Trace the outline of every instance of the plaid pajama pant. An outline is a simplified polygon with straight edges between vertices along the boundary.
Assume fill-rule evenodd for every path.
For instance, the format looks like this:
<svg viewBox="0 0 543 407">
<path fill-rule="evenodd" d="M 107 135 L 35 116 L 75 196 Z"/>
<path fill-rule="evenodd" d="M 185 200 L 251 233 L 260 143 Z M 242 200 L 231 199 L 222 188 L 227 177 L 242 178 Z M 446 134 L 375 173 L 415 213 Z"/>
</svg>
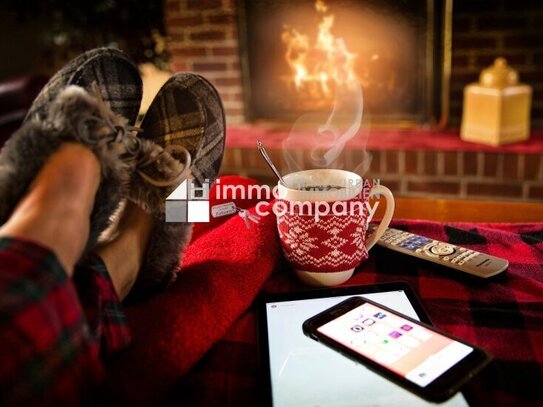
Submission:
<svg viewBox="0 0 543 407">
<path fill-rule="evenodd" d="M 76 267 L 73 279 L 69 279 L 65 271 L 54 254 L 49 250 L 31 241 L 9 238 L 0 238 L 0 405 L 13 404 L 66 405 L 95 404 L 100 402 L 100 391 L 96 391 L 105 377 L 104 361 L 130 343 L 131 337 L 120 303 L 104 263 L 96 255 L 90 255 Z"/>
</svg>

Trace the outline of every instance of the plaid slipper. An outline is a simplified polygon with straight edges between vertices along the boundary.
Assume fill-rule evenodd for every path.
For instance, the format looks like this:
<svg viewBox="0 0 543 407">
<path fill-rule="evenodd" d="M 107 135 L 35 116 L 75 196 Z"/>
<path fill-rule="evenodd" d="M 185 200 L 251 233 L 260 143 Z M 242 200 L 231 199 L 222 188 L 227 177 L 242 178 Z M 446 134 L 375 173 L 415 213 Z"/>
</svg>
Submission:
<svg viewBox="0 0 543 407">
<path fill-rule="evenodd" d="M 143 130 L 141 137 L 151 140 L 163 147 L 179 145 L 187 149 L 191 156 L 191 171 L 197 185 L 201 186 L 206 179 L 213 183 L 219 171 L 224 151 L 225 141 L 225 118 L 222 103 L 217 91 L 206 79 L 199 75 L 191 73 L 176 73 L 162 87 L 151 104 L 140 126 Z"/>
<path fill-rule="evenodd" d="M 142 82 L 137 68 L 127 57 L 124 53 L 116 49 L 108 48 L 97 48 L 84 53 L 70 62 L 53 76 L 37 96 L 25 117 L 25 121 L 34 118 L 44 119 L 51 103 L 57 96 L 62 89 L 69 85 L 77 85 L 90 92 L 93 82 L 97 83 L 103 100 L 108 103 L 112 111 L 128 119 L 128 124 L 134 125 L 139 111 L 142 95 Z"/>
<path fill-rule="evenodd" d="M 90 221 L 90 230 L 85 255 L 93 248 L 100 234 L 109 225 L 111 215 L 117 207 L 122 196 L 127 194 L 127 187 L 134 170 L 136 158 L 142 142 L 131 134 L 126 118 L 112 112 L 99 97 L 93 97 L 80 87 L 69 86 L 62 89 L 48 108 L 47 115 L 44 120 L 29 120 L 9 139 L 0 153 L 0 224 L 5 223 L 20 200 L 26 193 L 32 182 L 49 157 L 65 142 L 78 142 L 92 150 L 100 161 L 101 167 L 101 182 L 96 194 Z M 94 93 L 100 95 L 96 85 Z"/>
<path fill-rule="evenodd" d="M 223 155 L 225 142 L 225 119 L 222 104 L 218 93 L 210 83 L 199 75 L 188 73 L 178 73 L 170 78 L 163 86 L 154 99 L 141 124 L 142 132 L 140 136 L 164 148 L 165 152 L 189 168 L 195 183 L 200 187 L 207 179 L 211 185 L 217 177 Z M 131 199 L 141 207 L 154 215 L 156 219 L 144 262 L 134 287 L 129 295 L 130 299 L 142 299 L 152 294 L 175 280 L 180 264 L 182 251 L 191 239 L 192 223 L 165 223 L 165 199 L 181 182 L 181 180 L 160 189 L 159 199 L 151 203 L 146 188 L 156 188 L 138 180 L 136 175 L 131 186 Z M 174 176 L 180 171 L 181 167 L 170 175 Z M 139 164 L 136 172 L 141 173 Z M 154 175 L 159 179 L 164 177 Z"/>
</svg>

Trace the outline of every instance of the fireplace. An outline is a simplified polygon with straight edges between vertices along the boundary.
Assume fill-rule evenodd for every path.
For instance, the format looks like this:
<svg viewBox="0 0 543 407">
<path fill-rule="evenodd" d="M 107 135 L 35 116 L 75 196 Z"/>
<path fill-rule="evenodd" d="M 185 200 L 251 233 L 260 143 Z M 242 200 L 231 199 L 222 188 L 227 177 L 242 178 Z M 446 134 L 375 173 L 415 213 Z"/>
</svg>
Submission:
<svg viewBox="0 0 543 407">
<path fill-rule="evenodd" d="M 246 117 L 251 122 L 291 123 L 302 115 L 332 110 L 338 103 L 344 102 L 345 87 L 350 85 L 362 87 L 365 120 L 373 125 L 380 124 L 397 126 L 445 123 L 447 113 L 449 60 L 451 6 L 448 1 L 415 0 L 407 2 L 388 0 L 373 0 L 369 1 L 343 0 L 266 1 L 240 0 L 238 5 L 240 50 Z"/>
<path fill-rule="evenodd" d="M 434 19 L 447 13 L 450 2 L 431 1 L 412 12 L 418 28 L 422 29 L 421 20 L 434 24 L 434 29 L 427 31 L 428 44 L 435 44 L 432 58 L 425 58 L 421 76 L 432 76 L 425 84 L 421 106 L 426 106 L 415 119 L 380 118 L 388 129 L 376 127 L 375 112 L 364 109 L 363 125 L 367 125 L 369 113 L 373 115 L 370 128 L 359 131 L 370 135 L 368 144 L 358 143 L 346 149 L 347 168 L 353 168 L 363 156 L 363 149 L 373 156 L 366 178 L 380 178 L 397 196 L 454 197 L 469 199 L 499 199 L 543 202 L 543 75 L 541 68 L 543 49 L 543 2 L 495 1 L 455 1 L 452 13 L 452 30 L 447 29 L 449 19 Z M 224 104 L 228 124 L 227 145 L 221 173 L 246 175 L 269 184 L 277 183 L 256 148 L 256 139 L 262 140 L 276 163 L 281 164 L 284 150 L 282 142 L 294 127 L 288 118 L 278 119 L 258 117 L 253 106 L 254 94 L 248 87 L 251 83 L 248 59 L 247 29 L 240 21 L 246 21 L 247 5 L 238 0 L 166 0 L 165 12 L 169 41 L 170 65 L 173 71 L 195 71 L 209 79 L 218 89 Z M 532 110 L 532 136 L 529 142 L 498 148 L 477 145 L 459 140 L 458 130 L 462 109 L 463 89 L 467 84 L 478 80 L 479 73 L 498 56 L 503 56 L 519 71 L 520 79 L 534 87 Z M 343 28 L 341 13 L 337 11 L 347 0 L 327 0 L 328 13 L 336 15 L 331 31 L 337 38 L 341 35 L 349 51 L 355 53 L 348 36 L 336 30 Z M 312 0 L 306 2 L 307 18 L 315 23 L 308 27 L 293 21 L 290 25 L 302 34 L 314 35 L 320 17 Z M 312 168 L 312 162 L 305 162 L 309 147 L 300 141 L 290 152 L 304 168 Z M 425 124 L 443 123 L 448 109 L 450 113 L 447 122 L 448 129 L 429 129 Z M 273 36 L 273 42 L 284 47 L 281 37 L 283 24 Z M 448 90 L 448 54 L 443 52 L 451 47 L 450 94 Z M 363 3 L 378 4 L 376 0 L 359 0 L 347 4 Z M 284 6 L 285 0 L 270 0 L 265 2 Z M 270 39 L 261 44 L 265 52 Z M 411 125 L 409 129 L 402 128 L 407 120 Z M 415 0 L 395 3 L 415 4 Z M 368 107 L 369 92 L 364 101 Z M 444 31 L 440 31 L 438 24 L 444 25 Z M 285 173 L 290 169 L 283 167 L 281 171 Z M 306 115 L 302 109 L 296 114 Z M 433 15 L 431 20 L 424 16 Z"/>
</svg>

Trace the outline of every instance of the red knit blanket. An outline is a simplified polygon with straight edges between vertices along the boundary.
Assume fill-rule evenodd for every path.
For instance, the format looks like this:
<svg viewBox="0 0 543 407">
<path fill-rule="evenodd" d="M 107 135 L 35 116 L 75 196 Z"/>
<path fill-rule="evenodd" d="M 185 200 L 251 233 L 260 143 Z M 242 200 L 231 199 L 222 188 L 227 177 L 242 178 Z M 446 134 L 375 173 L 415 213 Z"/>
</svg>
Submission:
<svg viewBox="0 0 543 407">
<path fill-rule="evenodd" d="M 281 292 L 308 289 L 296 281 L 283 258 L 277 236 L 274 216 L 270 215 L 247 229 L 239 216 L 217 219 L 211 223 L 198 225 L 192 242 L 185 252 L 183 272 L 172 288 L 146 303 L 131 307 L 127 311 L 136 339 L 134 346 L 119 358 L 111 368 L 111 385 L 121 401 L 148 405 L 163 400 L 183 405 L 258 406 L 256 333 L 254 312 L 250 306 L 259 291 Z M 489 281 L 473 278 L 380 248 L 371 250 L 369 260 L 360 266 L 354 276 L 346 285 L 365 284 L 392 281 L 406 281 L 414 288 L 435 325 L 467 341 L 489 350 L 496 357 L 490 367 L 468 387 L 474 398 L 484 405 L 541 405 L 543 399 L 543 224 L 446 224 L 424 221 L 396 221 L 392 226 L 437 239 L 509 259 L 510 266 L 507 272 Z M 254 181 L 236 177 L 223 177 L 221 182 L 250 184 Z M 255 203 L 246 201 L 237 204 L 246 207 Z"/>
</svg>

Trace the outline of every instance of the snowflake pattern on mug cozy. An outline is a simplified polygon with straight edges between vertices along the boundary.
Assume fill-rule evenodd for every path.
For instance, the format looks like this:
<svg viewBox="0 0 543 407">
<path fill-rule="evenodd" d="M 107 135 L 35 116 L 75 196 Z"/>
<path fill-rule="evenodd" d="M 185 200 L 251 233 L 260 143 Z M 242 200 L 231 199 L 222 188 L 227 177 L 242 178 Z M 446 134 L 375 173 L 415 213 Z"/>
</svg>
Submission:
<svg viewBox="0 0 543 407">
<path fill-rule="evenodd" d="M 303 253 L 308 251 L 313 248 L 319 247 L 312 243 L 318 239 L 315 237 L 310 237 L 308 232 L 298 226 L 289 228 L 284 238 L 289 242 L 291 249 L 301 256 Z"/>
<path fill-rule="evenodd" d="M 367 229 L 366 216 L 354 215 L 340 217 L 336 216 L 323 216 L 317 221 L 315 217 L 287 213 L 278 217 L 277 222 L 279 234 L 283 245 L 283 251 L 287 259 L 298 270 L 317 272 L 332 272 L 349 270 L 357 266 L 364 259 L 369 256 L 365 246 L 365 237 Z"/>
</svg>

